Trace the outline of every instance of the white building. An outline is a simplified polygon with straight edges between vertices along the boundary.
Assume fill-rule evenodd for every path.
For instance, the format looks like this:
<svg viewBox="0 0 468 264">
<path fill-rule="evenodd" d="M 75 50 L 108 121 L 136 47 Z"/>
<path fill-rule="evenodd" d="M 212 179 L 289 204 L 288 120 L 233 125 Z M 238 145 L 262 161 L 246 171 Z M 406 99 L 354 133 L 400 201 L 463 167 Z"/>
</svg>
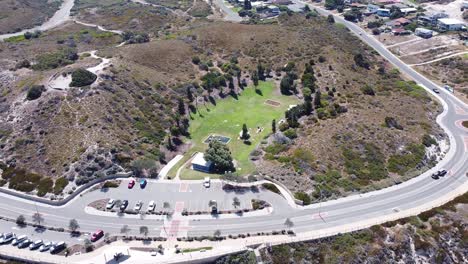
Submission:
<svg viewBox="0 0 468 264">
<path fill-rule="evenodd" d="M 442 19 L 438 19 L 438 28 L 443 31 L 457 31 L 462 30 L 465 26 L 464 22 L 460 21 L 456 19 L 450 18 L 440 18 Z"/>
</svg>

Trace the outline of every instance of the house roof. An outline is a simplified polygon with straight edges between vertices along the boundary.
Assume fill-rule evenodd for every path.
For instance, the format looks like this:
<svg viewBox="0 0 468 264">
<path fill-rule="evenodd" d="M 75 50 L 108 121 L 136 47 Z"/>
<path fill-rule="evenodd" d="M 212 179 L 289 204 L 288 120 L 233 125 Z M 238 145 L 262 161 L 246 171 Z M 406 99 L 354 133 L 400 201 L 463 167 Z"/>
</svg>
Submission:
<svg viewBox="0 0 468 264">
<path fill-rule="evenodd" d="M 401 17 L 403 18 L 399 18 L 392 21 L 402 24 L 408 24 L 412 22 L 408 19 Z"/>
<path fill-rule="evenodd" d="M 463 26 L 464 22 L 462 22 L 456 19 L 450 18 L 442 18 L 437 20 L 439 21 L 439 22 L 446 25 L 455 25 L 462 24 Z"/>
<path fill-rule="evenodd" d="M 212 163 L 211 161 L 206 161 L 204 158 L 204 153 L 200 152 L 194 156 L 194 157 L 191 162 L 192 165 L 196 165 L 206 167 L 210 167 Z"/>
</svg>

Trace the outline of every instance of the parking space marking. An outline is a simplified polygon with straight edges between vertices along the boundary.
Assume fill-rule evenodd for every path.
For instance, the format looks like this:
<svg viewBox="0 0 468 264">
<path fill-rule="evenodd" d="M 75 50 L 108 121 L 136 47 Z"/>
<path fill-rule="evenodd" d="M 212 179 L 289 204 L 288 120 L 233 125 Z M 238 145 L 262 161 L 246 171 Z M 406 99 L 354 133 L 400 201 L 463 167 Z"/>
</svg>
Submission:
<svg viewBox="0 0 468 264">
<path fill-rule="evenodd" d="M 179 190 L 179 192 L 187 192 L 189 188 L 189 187 L 188 183 L 180 183 Z"/>
<path fill-rule="evenodd" d="M 178 201 L 180 202 L 176 202 L 175 205 L 175 213 L 181 213 L 183 211 L 185 203 L 182 201 Z"/>
</svg>

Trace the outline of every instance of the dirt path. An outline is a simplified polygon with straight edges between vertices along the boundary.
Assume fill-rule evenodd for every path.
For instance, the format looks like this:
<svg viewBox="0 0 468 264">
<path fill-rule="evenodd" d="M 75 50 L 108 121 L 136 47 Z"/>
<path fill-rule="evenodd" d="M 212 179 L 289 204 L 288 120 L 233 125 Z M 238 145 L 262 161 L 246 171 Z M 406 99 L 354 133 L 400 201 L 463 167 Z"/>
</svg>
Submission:
<svg viewBox="0 0 468 264">
<path fill-rule="evenodd" d="M 428 64 L 439 61 L 449 58 L 462 55 L 468 54 L 468 51 L 464 51 L 466 52 L 462 52 L 453 54 L 443 57 L 439 58 L 429 61 L 421 63 L 416 64 L 412 64 L 408 66 L 418 66 Z"/>
</svg>

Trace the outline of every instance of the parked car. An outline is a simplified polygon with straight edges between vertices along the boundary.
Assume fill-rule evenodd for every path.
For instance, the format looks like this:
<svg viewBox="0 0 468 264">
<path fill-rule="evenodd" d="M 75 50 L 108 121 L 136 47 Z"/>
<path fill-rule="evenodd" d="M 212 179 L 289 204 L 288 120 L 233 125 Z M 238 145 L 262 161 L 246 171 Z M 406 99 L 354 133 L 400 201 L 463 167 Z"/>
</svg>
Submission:
<svg viewBox="0 0 468 264">
<path fill-rule="evenodd" d="M 131 189 L 133 188 L 135 184 L 135 180 L 131 179 L 133 180 L 130 180 L 129 184 L 128 182 L 128 188 Z"/>
<path fill-rule="evenodd" d="M 129 202 L 127 201 L 129 200 L 123 200 L 120 206 L 120 210 L 121 212 L 125 211 L 125 210 L 127 207 Z"/>
<path fill-rule="evenodd" d="M 100 239 L 100 238 L 104 236 L 104 231 L 102 230 L 98 230 L 92 234 L 91 237 L 91 242 L 95 242 Z"/>
<path fill-rule="evenodd" d="M 209 188 L 210 186 L 210 178 L 209 177 L 205 177 L 204 180 L 203 185 L 205 188 Z"/>
<path fill-rule="evenodd" d="M 110 199 L 107 203 L 106 205 L 106 209 L 108 210 L 112 209 L 115 204 L 115 200 L 114 199 Z"/>
<path fill-rule="evenodd" d="M 15 246 L 16 246 L 28 238 L 26 235 L 22 235 L 18 237 L 14 239 L 13 238 L 12 245 Z"/>
<path fill-rule="evenodd" d="M 145 188 L 147 184 L 147 180 L 145 179 L 141 179 L 140 182 L 140 188 L 143 189 Z"/>
<path fill-rule="evenodd" d="M 9 232 L 9 233 L 2 234 L 4 235 L 0 238 L 0 244 L 5 244 L 11 242 L 15 237 L 13 233 Z"/>
<path fill-rule="evenodd" d="M 138 201 L 135 205 L 134 207 L 134 211 L 140 211 L 142 207 L 142 203 L 143 205 L 142 201 Z"/>
<path fill-rule="evenodd" d="M 51 242 L 48 242 L 44 243 L 44 244 L 40 246 L 39 251 L 42 252 L 48 251 L 52 246 L 54 244 Z"/>
<path fill-rule="evenodd" d="M 29 249 L 32 250 L 38 249 L 43 243 L 43 241 L 41 240 L 37 240 L 35 241 L 29 245 Z"/>
<path fill-rule="evenodd" d="M 149 212 L 153 212 L 155 209 L 156 204 L 155 201 L 153 201 L 153 200 L 149 202 L 147 211 Z"/>
<path fill-rule="evenodd" d="M 62 241 L 52 245 L 50 249 L 50 253 L 52 254 L 56 254 L 60 252 L 64 249 L 66 248 L 66 243 Z"/>
<path fill-rule="evenodd" d="M 438 178 L 439 180 L 438 172 L 434 172 L 431 176 L 432 178 L 437 180 Z"/>
<path fill-rule="evenodd" d="M 25 248 L 29 246 L 32 242 L 31 240 L 27 239 L 24 240 L 20 243 L 18 244 L 18 248 Z"/>
</svg>

